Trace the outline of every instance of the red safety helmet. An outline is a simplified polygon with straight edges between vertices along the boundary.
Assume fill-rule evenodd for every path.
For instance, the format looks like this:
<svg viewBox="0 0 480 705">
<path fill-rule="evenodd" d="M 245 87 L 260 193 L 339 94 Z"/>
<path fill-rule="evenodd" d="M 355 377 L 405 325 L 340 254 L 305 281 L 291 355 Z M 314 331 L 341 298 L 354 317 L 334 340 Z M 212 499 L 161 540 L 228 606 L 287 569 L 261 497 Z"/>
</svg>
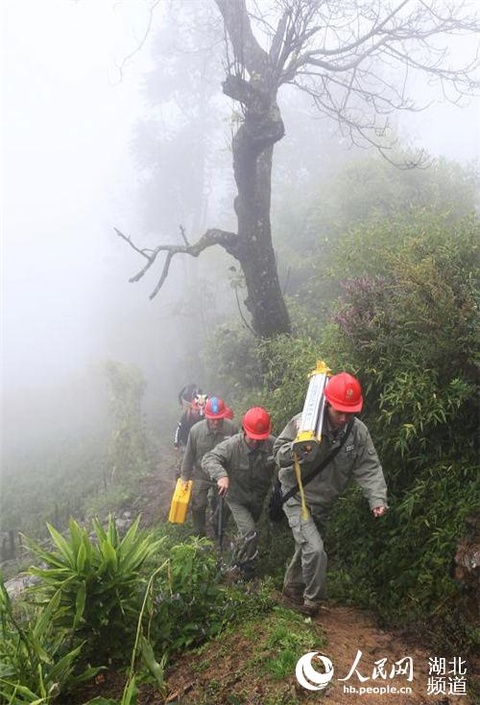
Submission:
<svg viewBox="0 0 480 705">
<path fill-rule="evenodd" d="M 271 418 L 268 412 L 261 407 L 253 407 L 246 412 L 243 418 L 243 429 L 248 437 L 254 440 L 265 440 L 271 434 L 272 428 Z"/>
<path fill-rule="evenodd" d="M 221 419 L 226 418 L 227 408 L 223 400 L 215 396 L 211 396 L 208 400 L 205 405 L 204 414 L 207 419 Z"/>
<path fill-rule="evenodd" d="M 355 377 L 348 373 L 342 372 L 331 377 L 326 386 L 324 394 L 331 407 L 337 411 L 348 413 L 356 413 L 361 411 L 363 404 L 362 388 L 359 382 Z"/>
</svg>

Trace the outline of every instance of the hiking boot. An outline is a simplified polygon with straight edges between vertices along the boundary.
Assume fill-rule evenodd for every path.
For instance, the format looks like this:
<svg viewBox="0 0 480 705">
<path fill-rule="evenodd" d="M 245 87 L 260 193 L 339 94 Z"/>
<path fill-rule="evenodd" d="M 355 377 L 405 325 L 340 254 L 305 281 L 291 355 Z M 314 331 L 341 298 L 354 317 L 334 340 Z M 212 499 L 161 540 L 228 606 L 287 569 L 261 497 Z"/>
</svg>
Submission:
<svg viewBox="0 0 480 705">
<path fill-rule="evenodd" d="M 288 602 L 292 603 L 296 605 L 302 605 L 304 600 L 303 599 L 303 589 L 299 587 L 289 586 L 285 586 L 282 591 L 282 595 L 286 603 Z"/>
<path fill-rule="evenodd" d="M 319 611 L 321 607 L 321 603 L 317 603 L 308 601 L 303 599 L 295 601 L 286 595 L 284 590 L 281 599 L 281 603 L 286 607 L 301 614 L 311 618 L 317 616 Z"/>
<path fill-rule="evenodd" d="M 313 617 L 317 616 L 320 608 L 320 603 L 311 602 L 306 600 L 301 604 L 296 606 L 295 609 L 298 612 L 308 617 Z"/>
</svg>

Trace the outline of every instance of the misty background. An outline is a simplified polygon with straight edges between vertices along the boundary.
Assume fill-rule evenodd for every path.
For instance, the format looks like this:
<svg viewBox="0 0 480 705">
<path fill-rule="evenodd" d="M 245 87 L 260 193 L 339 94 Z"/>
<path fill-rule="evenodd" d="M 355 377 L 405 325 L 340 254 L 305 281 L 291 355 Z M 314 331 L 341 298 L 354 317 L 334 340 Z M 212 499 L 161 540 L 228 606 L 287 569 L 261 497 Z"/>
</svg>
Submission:
<svg viewBox="0 0 480 705">
<path fill-rule="evenodd" d="M 195 172 L 196 162 L 191 146 L 173 160 L 164 152 L 158 184 L 177 185 L 178 200 L 169 195 L 170 211 L 147 182 L 144 174 L 152 169 L 149 131 L 161 129 L 172 142 L 183 117 L 172 99 L 160 106 L 154 97 L 155 86 L 167 96 L 172 87 L 155 79 L 155 62 L 160 55 L 166 63 L 175 56 L 166 3 L 54 0 L 7 0 L 2 7 L 2 388 L 2 455 L 45 439 L 55 439 L 73 427 L 88 429 L 103 417 L 106 401 L 102 365 L 108 359 L 139 366 L 147 382 L 146 413 L 154 424 L 167 424 L 178 410 L 176 395 L 181 386 L 193 380 L 203 384 L 204 365 L 198 353 L 203 337 L 227 315 L 238 315 L 234 291 L 229 281 L 231 261 L 222 252 L 205 252 L 199 259 L 175 257 L 167 283 L 155 299 L 148 300 L 156 282 L 152 276 L 132 285 L 128 280 L 143 267 L 143 259 L 115 235 L 115 226 L 143 247 L 182 239 L 179 226 L 184 225 L 192 241 L 208 226 L 235 229 L 231 159 L 228 143 L 231 136 L 232 104 L 221 92 L 222 70 L 216 54 L 215 23 L 221 22 L 208 1 L 182 4 L 182 11 L 201 10 L 212 13 L 212 36 L 206 36 L 202 55 L 184 46 L 194 66 L 201 66 L 210 91 L 203 118 L 198 120 L 199 132 L 209 124 L 208 208 L 194 218 L 181 191 Z M 421 113 L 398 116 L 396 128 L 404 142 L 426 149 L 432 156 L 453 159 L 465 165 L 480 156 L 480 101 L 473 98 L 460 107 L 439 103 Z M 275 166 L 293 157 L 289 138 L 304 117 L 312 130 L 309 114 L 300 111 L 290 125 L 286 114 L 286 136 L 275 152 Z M 327 162 L 330 170 L 349 159 L 348 149 L 336 142 Z M 427 85 L 418 85 L 419 96 L 429 95 Z"/>
</svg>

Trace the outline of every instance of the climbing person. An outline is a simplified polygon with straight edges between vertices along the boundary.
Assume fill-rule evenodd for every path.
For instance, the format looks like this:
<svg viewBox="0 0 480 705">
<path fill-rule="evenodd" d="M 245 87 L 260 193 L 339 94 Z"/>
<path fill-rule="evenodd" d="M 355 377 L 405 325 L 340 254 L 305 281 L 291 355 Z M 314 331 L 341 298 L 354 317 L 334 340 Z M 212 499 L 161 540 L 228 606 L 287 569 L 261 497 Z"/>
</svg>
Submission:
<svg viewBox="0 0 480 705">
<path fill-rule="evenodd" d="M 216 537 L 221 543 L 224 531 L 227 527 L 231 514 L 231 513 L 227 505 L 223 501 L 220 501 L 216 486 L 210 488 L 208 496 L 211 520 L 214 531 Z M 234 417 L 234 410 L 229 406 L 225 406 L 225 418 L 233 421 Z M 235 421 L 236 432 L 238 432 L 238 426 Z"/>
<path fill-rule="evenodd" d="M 272 426 L 269 413 L 261 407 L 253 407 L 246 412 L 242 420 L 243 430 L 235 435 L 219 444 L 204 456 L 201 467 L 217 484 L 219 496 L 224 499 L 231 513 L 238 532 L 233 558 L 233 562 L 228 571 L 227 579 L 232 582 L 238 579 L 250 580 L 255 576 L 258 551 L 258 532 L 257 525 L 261 515 L 265 499 L 271 485 L 275 467 L 272 455 L 274 438 L 271 434 Z"/>
<path fill-rule="evenodd" d="M 174 433 L 174 447 L 179 455 L 175 469 L 175 480 L 179 479 L 181 472 L 181 467 L 189 433 L 193 426 L 204 418 L 204 410 L 208 399 L 208 395 L 204 394 L 200 388 L 192 384 L 184 387 L 179 394 L 179 400 L 184 410 L 180 418 Z"/>
<path fill-rule="evenodd" d="M 181 467 L 181 477 L 184 482 L 193 479 L 191 508 L 192 512 L 194 533 L 200 536 L 206 536 L 207 514 L 207 508 L 209 504 L 209 494 L 212 484 L 210 477 L 201 467 L 201 462 L 204 455 L 222 441 L 238 432 L 238 426 L 226 417 L 227 407 L 222 399 L 212 395 L 207 401 L 204 408 L 204 419 L 194 424 L 189 432 Z M 226 521 L 226 515 L 224 515 L 222 529 L 224 528 Z M 217 530 L 217 524 L 213 522 L 214 534 Z M 211 507 L 212 514 L 216 507 Z"/>
<path fill-rule="evenodd" d="M 315 447 L 316 453 L 305 455 L 296 453 L 296 461 L 292 449 L 300 424 L 302 412 L 291 419 L 274 443 L 274 456 L 279 469 L 278 476 L 284 496 L 291 490 L 295 491 L 283 505 L 295 543 L 295 552 L 284 576 L 283 601 L 294 609 L 307 616 L 315 616 L 325 598 L 325 587 L 327 564 L 327 556 L 324 545 L 324 536 L 328 518 L 335 503 L 352 479 L 358 483 L 368 501 L 373 517 L 381 517 L 387 511 L 387 489 L 381 465 L 369 432 L 365 424 L 356 417 L 363 407 L 362 389 L 358 380 L 348 373 L 342 372 L 331 377 L 327 382 L 324 393 L 326 409 L 321 434 L 321 442 Z M 302 482 L 316 467 L 319 471 L 303 486 Z"/>
<path fill-rule="evenodd" d="M 197 394 L 203 394 L 202 389 L 195 383 L 189 383 L 191 384 L 184 385 L 178 394 L 178 402 L 184 412 L 189 408 L 191 402 L 193 401 Z"/>
</svg>

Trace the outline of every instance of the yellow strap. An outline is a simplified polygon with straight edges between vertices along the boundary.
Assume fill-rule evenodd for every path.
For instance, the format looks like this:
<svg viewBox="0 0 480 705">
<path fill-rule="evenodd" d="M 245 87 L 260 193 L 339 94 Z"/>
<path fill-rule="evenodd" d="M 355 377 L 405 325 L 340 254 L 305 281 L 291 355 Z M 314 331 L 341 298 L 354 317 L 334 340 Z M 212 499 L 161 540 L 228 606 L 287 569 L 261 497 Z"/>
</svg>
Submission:
<svg viewBox="0 0 480 705">
<path fill-rule="evenodd" d="M 306 504 L 304 490 L 301 477 L 301 471 L 299 461 L 296 453 L 293 453 L 294 461 L 294 468 L 297 482 L 301 498 L 302 510 L 301 515 L 303 519 L 308 519 L 309 515 L 309 511 Z"/>
</svg>

